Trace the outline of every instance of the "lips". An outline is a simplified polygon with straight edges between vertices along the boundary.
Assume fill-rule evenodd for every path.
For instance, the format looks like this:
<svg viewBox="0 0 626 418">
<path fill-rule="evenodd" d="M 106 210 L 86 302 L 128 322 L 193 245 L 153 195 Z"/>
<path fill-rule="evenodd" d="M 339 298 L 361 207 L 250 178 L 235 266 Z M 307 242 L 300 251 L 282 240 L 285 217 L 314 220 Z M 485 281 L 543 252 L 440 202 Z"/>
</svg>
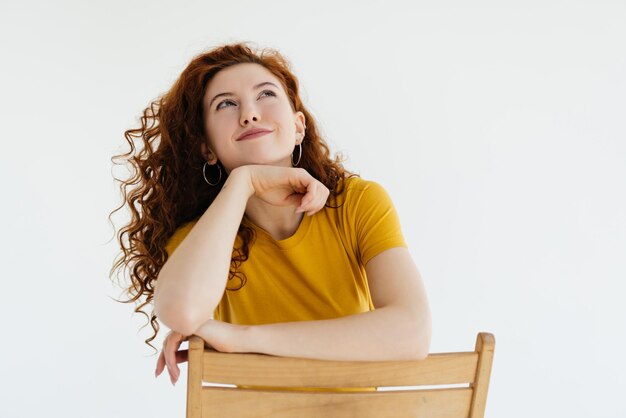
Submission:
<svg viewBox="0 0 626 418">
<path fill-rule="evenodd" d="M 273 131 L 265 129 L 252 129 L 250 130 L 245 132 L 236 140 L 241 140 L 255 137 L 260 136 L 267 133 L 273 132 Z"/>
</svg>

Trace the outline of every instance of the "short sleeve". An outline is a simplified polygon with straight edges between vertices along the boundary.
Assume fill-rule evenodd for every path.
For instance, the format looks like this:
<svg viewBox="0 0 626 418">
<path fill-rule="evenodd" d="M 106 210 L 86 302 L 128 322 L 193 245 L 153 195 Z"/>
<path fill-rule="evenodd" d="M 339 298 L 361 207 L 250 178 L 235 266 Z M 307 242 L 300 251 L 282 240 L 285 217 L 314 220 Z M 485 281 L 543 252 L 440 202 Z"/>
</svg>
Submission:
<svg viewBox="0 0 626 418">
<path fill-rule="evenodd" d="M 176 230 L 172 236 L 170 237 L 165 246 L 166 251 L 169 257 L 183 240 L 184 240 L 195 224 L 195 220 L 184 224 L 178 228 Z"/>
<path fill-rule="evenodd" d="M 408 247 L 403 235 L 399 218 L 394 205 L 387 191 L 379 184 L 373 181 L 362 181 L 363 185 L 358 187 L 357 195 L 352 195 L 355 199 L 354 216 L 358 254 L 364 266 L 377 254 L 394 247 Z"/>
</svg>

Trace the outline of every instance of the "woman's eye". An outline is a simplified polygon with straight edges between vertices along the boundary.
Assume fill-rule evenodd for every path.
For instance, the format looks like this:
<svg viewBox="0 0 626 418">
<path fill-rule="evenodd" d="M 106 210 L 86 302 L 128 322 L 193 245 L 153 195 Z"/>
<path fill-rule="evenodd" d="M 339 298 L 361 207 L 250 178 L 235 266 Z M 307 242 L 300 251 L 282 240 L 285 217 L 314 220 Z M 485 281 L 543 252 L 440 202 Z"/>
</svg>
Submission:
<svg viewBox="0 0 626 418">
<path fill-rule="evenodd" d="M 217 109 L 219 110 L 222 106 L 221 105 L 226 103 L 230 103 L 234 104 L 235 103 L 229 100 L 225 100 L 225 101 L 220 102 L 216 108 Z"/>
<path fill-rule="evenodd" d="M 224 100 L 217 105 L 216 110 L 218 110 L 223 107 L 222 104 L 231 103 L 231 104 L 235 104 L 233 101 L 229 100 Z M 273 91 L 269 90 L 266 90 L 262 92 L 261 95 L 262 97 L 265 93 L 269 93 L 270 96 L 276 96 L 276 95 Z"/>
</svg>

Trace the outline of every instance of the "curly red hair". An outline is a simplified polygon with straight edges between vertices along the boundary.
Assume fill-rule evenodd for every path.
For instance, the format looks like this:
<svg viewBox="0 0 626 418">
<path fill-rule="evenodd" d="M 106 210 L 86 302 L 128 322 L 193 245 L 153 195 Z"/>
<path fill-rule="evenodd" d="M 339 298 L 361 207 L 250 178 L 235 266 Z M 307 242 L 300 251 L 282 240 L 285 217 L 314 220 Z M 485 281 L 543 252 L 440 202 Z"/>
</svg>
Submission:
<svg viewBox="0 0 626 418">
<path fill-rule="evenodd" d="M 155 100 L 143 111 L 139 127 L 125 131 L 124 135 L 131 149 L 127 153 L 116 155 L 111 159 L 114 164 L 131 166 L 131 175 L 127 180 L 118 179 L 123 202 L 109 216 L 127 205 L 131 214 L 131 221 L 117 232 L 117 236 L 122 251 L 111 268 L 110 278 L 116 272 L 129 271 L 130 283 L 124 290 L 130 298 L 122 303 L 138 302 L 134 312 L 145 315 L 155 333 L 144 342 L 153 348 L 152 342 L 160 329 L 154 309 L 149 316 L 143 309 L 153 300 L 155 279 L 168 257 L 165 245 L 178 227 L 201 216 L 215 199 L 227 177 L 223 175 L 217 187 L 208 187 L 203 177 L 202 169 L 205 161 L 201 153 L 201 143 L 205 142 L 202 98 L 209 82 L 220 70 L 240 63 L 254 63 L 262 65 L 281 81 L 294 112 L 301 111 L 306 119 L 306 141 L 299 164 L 331 191 L 330 197 L 336 197 L 341 191 L 343 178 L 357 175 L 347 171 L 342 165 L 343 158 L 340 154 L 331 160 L 328 146 L 320 136 L 314 119 L 299 98 L 299 81 L 291 71 L 289 62 L 277 51 L 269 48 L 255 51 L 243 42 L 218 47 L 194 57 L 168 92 Z M 248 258 L 250 242 L 254 239 L 254 230 L 241 224 L 237 232 L 243 243 L 231 260 L 229 282 L 236 277 L 240 280 L 239 289 L 245 284 L 246 278 L 238 273 L 238 266 Z M 144 146 L 136 148 L 136 143 Z"/>
</svg>

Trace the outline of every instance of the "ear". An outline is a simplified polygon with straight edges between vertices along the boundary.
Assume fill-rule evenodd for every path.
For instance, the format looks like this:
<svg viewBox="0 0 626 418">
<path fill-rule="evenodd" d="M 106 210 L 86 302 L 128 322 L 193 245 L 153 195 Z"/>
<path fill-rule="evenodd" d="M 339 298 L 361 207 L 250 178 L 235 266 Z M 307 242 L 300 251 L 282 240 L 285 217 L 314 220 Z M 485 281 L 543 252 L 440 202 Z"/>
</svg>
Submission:
<svg viewBox="0 0 626 418">
<path fill-rule="evenodd" d="M 294 114 L 296 127 L 296 132 L 299 133 L 304 133 L 306 129 L 306 121 L 303 112 L 299 111 Z"/>
<path fill-rule="evenodd" d="M 217 159 L 215 155 L 208 147 L 205 141 L 200 144 L 201 150 L 201 152 L 205 160 L 209 162 L 210 166 L 216 163 Z"/>
</svg>

